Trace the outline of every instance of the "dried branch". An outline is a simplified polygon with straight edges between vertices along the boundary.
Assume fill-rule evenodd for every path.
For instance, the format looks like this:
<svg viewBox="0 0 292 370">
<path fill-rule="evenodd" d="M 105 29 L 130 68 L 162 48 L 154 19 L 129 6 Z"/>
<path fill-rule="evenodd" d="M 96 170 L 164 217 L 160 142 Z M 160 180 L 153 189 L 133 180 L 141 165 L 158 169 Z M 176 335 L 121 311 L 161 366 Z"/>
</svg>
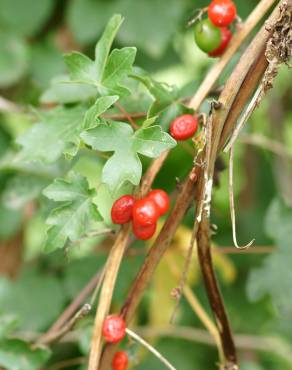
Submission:
<svg viewBox="0 0 292 370">
<path fill-rule="evenodd" d="M 123 225 L 111 250 L 107 260 L 105 274 L 95 318 L 91 343 L 91 348 L 89 360 L 88 370 L 96 370 L 98 366 L 102 344 L 102 335 L 101 337 L 103 323 L 109 311 L 118 271 L 127 245 L 129 240 L 130 232 L 130 224 Z"/>
<path fill-rule="evenodd" d="M 206 172 L 208 181 L 212 180 L 214 173 L 215 163 L 220 147 L 221 136 L 228 117 L 231 111 L 233 119 L 228 122 L 229 128 L 232 129 L 236 122 L 237 117 L 234 112 L 240 113 L 239 107 L 232 109 L 235 102 L 239 102 L 241 107 L 245 106 L 250 95 L 250 87 L 246 82 L 243 89 L 243 83 L 247 75 L 257 81 L 262 77 L 264 70 L 255 68 L 255 64 L 260 60 L 260 56 L 265 50 L 265 46 L 270 36 L 264 26 L 258 33 L 245 52 L 228 80 L 219 98 L 218 102 L 214 108 L 209 119 L 212 123 L 212 141 L 210 159 L 208 168 Z M 198 256 L 210 304 L 216 320 L 220 335 L 225 358 L 225 363 L 221 365 L 226 369 L 234 370 L 238 369 L 236 351 L 229 322 L 213 268 L 211 252 L 209 214 L 209 209 L 203 211 L 201 223 L 200 221 L 197 237 Z M 269 18 L 269 22 L 272 24 L 277 21 L 283 1 L 282 0 Z M 206 192 L 205 185 L 205 180 L 201 177 L 199 186 L 199 199 L 203 199 Z M 254 76 L 255 71 L 258 73 Z"/>
<path fill-rule="evenodd" d="M 60 330 L 56 331 L 53 332 L 49 335 L 44 336 L 39 339 L 36 344 L 39 345 L 47 345 L 57 341 L 70 331 L 73 329 L 77 322 L 90 313 L 91 309 L 91 305 L 86 303 Z"/>
<path fill-rule="evenodd" d="M 111 250 L 107 260 L 104 279 L 100 296 L 99 305 L 98 303 L 94 324 L 93 335 L 91 343 L 91 348 L 89 360 L 88 370 L 95 370 L 98 368 L 102 345 L 101 331 L 103 323 L 109 311 L 117 276 L 122 259 L 129 241 L 130 233 L 130 224 L 123 226 L 119 232 L 116 240 Z M 167 153 L 164 153 L 154 161 L 147 171 L 141 183 L 141 195 L 147 193 L 151 186 L 153 181 L 167 157 Z"/>
<path fill-rule="evenodd" d="M 89 295 L 94 289 L 98 283 L 100 279 L 101 275 L 101 272 L 99 270 L 92 278 L 80 292 L 74 299 L 48 331 L 48 332 L 43 335 L 38 339 L 41 341 L 46 341 L 46 338 L 56 332 L 60 330 L 72 316 L 74 316 L 82 304 Z"/>
</svg>

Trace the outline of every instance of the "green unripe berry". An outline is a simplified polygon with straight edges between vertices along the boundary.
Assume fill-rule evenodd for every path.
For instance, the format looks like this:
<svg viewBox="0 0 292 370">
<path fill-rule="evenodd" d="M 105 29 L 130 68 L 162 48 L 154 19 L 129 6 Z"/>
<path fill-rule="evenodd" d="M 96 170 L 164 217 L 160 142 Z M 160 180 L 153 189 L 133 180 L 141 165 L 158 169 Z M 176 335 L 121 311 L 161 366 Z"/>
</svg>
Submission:
<svg viewBox="0 0 292 370">
<path fill-rule="evenodd" d="M 203 51 L 207 53 L 211 52 L 216 49 L 220 45 L 221 41 L 221 33 L 219 28 L 212 24 L 212 22 L 208 19 L 200 21 L 196 24 L 194 32 L 194 37 L 197 44 L 199 48 Z"/>
</svg>

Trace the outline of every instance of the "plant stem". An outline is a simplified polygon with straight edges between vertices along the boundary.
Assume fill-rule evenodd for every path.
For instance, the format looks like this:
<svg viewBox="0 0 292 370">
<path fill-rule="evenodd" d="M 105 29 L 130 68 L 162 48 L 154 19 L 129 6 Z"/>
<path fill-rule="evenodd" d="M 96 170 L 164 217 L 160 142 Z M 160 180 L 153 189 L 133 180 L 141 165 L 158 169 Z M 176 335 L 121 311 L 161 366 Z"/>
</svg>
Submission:
<svg viewBox="0 0 292 370">
<path fill-rule="evenodd" d="M 109 311 L 113 293 L 118 272 L 121 261 L 128 243 L 130 232 L 130 224 L 123 225 L 112 248 L 107 261 L 106 266 L 105 274 L 95 318 L 91 343 L 91 348 L 88 367 L 88 370 L 95 370 L 97 369 L 101 352 L 102 340 L 101 334 L 103 323 Z"/>
<path fill-rule="evenodd" d="M 101 332 L 103 323 L 109 311 L 117 276 L 122 259 L 129 241 L 130 233 L 130 224 L 128 224 L 123 226 L 119 232 L 116 240 L 111 250 L 106 263 L 105 274 L 99 301 L 97 308 L 94 325 L 89 360 L 88 370 L 94 370 L 98 369 L 102 345 Z M 147 193 L 151 186 L 153 181 L 167 157 L 167 153 L 164 153 L 154 161 L 147 171 L 142 180 L 140 193 L 143 195 Z"/>
<path fill-rule="evenodd" d="M 163 356 L 152 346 L 142 338 L 134 332 L 131 330 L 127 328 L 126 331 L 127 334 L 132 338 L 141 344 L 146 348 L 158 358 L 160 362 L 162 362 L 168 369 L 172 370 L 176 370 L 176 368 Z"/>
</svg>

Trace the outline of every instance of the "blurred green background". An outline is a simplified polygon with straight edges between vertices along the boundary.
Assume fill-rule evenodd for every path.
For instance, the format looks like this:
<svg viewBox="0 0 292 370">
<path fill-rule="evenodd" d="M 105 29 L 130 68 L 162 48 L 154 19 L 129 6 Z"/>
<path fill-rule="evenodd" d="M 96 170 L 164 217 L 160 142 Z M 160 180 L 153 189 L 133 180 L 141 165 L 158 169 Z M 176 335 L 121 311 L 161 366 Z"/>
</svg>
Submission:
<svg viewBox="0 0 292 370">
<path fill-rule="evenodd" d="M 93 238 L 72 246 L 67 250 L 44 255 L 45 219 L 53 205 L 40 193 L 54 178 L 67 172 L 69 166 L 65 158 L 46 166 L 35 163 L 14 163 L 12 159 L 17 152 L 16 137 L 32 125 L 31 112 L 35 107 L 48 108 L 54 101 L 53 80 L 65 74 L 66 70 L 62 57 L 63 52 L 78 50 L 92 57 L 95 44 L 112 13 L 120 13 L 126 18 L 115 42 L 115 47 L 136 46 L 138 50 L 135 65 L 148 71 L 156 80 L 176 85 L 182 97 L 191 97 L 215 60 L 208 57 L 194 45 L 192 29 L 185 28 L 188 19 L 194 15 L 196 9 L 207 5 L 208 1 L 173 0 L 0 0 L 0 276 L 0 365 L 10 370 L 56 369 L 85 369 L 84 360 L 88 352 L 92 317 L 82 321 L 69 339 L 53 346 L 52 351 L 42 350 L 32 351 L 28 343 L 38 333 L 45 332 L 104 262 L 112 240 Z M 292 107 L 291 73 L 286 66 L 282 66 L 273 88 L 249 121 L 236 147 L 235 170 L 235 192 L 238 238 L 242 245 L 255 237 L 255 246 L 247 252 L 241 252 L 233 248 L 228 196 L 228 173 L 224 169 L 221 173 L 214 194 L 212 221 L 218 228 L 214 236 L 215 264 L 238 347 L 242 370 L 292 370 L 292 250 L 291 246 L 292 224 Z M 214 346 L 204 344 L 199 332 L 192 340 L 178 339 L 174 328 L 172 336 L 148 337 L 152 344 L 180 370 L 216 370 L 217 354 Z M 167 263 L 162 263 L 143 299 L 134 324 L 150 331 L 167 325 L 174 304 L 169 293 L 178 280 L 172 276 Z M 183 179 L 192 163 L 192 156 L 180 145 L 174 149 L 156 180 L 155 185 L 171 192 L 175 189 L 176 178 Z M 114 297 L 113 310 L 120 307 L 145 254 L 145 244 L 136 242 L 131 253 L 124 259 Z M 122 346 L 129 351 L 131 367 L 139 370 L 160 369 L 164 366 L 138 345 L 125 341 Z M 169 253 L 177 262 L 180 268 L 192 225 L 194 208 L 187 214 Z M 73 163 L 75 170 L 86 175 L 94 185 L 99 178 L 102 164 L 100 159 L 80 155 Z M 182 327 L 204 329 L 185 299 L 182 299 L 175 322 Z M 196 261 L 194 259 L 189 283 L 206 310 L 211 315 Z M 258 2 L 250 0 L 237 0 L 238 13 L 244 20 Z M 218 88 L 225 81 L 248 42 L 235 56 L 218 81 Z M 148 100 L 144 96 L 136 97 L 133 111 L 144 111 Z M 211 103 L 207 98 L 201 110 L 207 112 Z M 221 156 L 223 168 L 229 163 L 226 155 Z M 7 100 L 13 103 L 7 109 Z M 132 111 L 130 101 L 126 108 Z"/>
</svg>

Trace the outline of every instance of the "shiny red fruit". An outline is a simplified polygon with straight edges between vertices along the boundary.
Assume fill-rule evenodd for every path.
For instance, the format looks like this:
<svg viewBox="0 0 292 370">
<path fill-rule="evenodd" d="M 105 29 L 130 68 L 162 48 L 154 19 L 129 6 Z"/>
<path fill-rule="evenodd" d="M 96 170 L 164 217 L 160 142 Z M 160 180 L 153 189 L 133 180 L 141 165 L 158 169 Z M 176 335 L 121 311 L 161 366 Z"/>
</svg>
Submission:
<svg viewBox="0 0 292 370">
<path fill-rule="evenodd" d="M 226 27 L 222 27 L 221 29 L 220 27 L 221 33 L 221 42 L 218 48 L 217 48 L 213 51 L 208 53 L 209 56 L 212 57 L 218 57 L 222 55 L 227 47 L 232 37 L 232 34 L 230 30 Z"/>
<path fill-rule="evenodd" d="M 127 352 L 121 351 L 120 352 L 116 352 L 113 358 L 112 363 L 112 369 L 115 370 L 124 370 L 127 368 L 128 362 L 128 357 L 126 353 Z"/>
<path fill-rule="evenodd" d="M 124 195 L 115 201 L 113 205 L 111 210 L 111 214 L 112 222 L 115 224 L 123 224 L 127 223 L 131 220 L 133 208 L 135 201 L 134 197 L 131 195 Z"/>
<path fill-rule="evenodd" d="M 233 1 L 231 0 L 212 0 L 208 8 L 208 16 L 210 20 L 215 26 L 220 27 L 224 27 L 230 25 L 236 17 L 237 11 L 236 7 Z"/>
<path fill-rule="evenodd" d="M 150 191 L 149 194 L 148 193 L 147 198 L 153 199 L 157 206 L 159 210 L 160 216 L 161 216 L 168 212 L 170 204 L 169 198 L 167 193 L 164 191 L 160 189 L 157 189 Z"/>
<path fill-rule="evenodd" d="M 133 220 L 132 226 L 135 237 L 140 240 L 147 240 L 151 238 L 155 233 L 157 225 L 157 223 L 151 225 L 145 226 L 143 226 Z"/>
<path fill-rule="evenodd" d="M 193 116 L 189 114 L 185 114 L 176 118 L 171 122 L 170 127 L 170 133 L 173 138 L 179 141 L 181 140 L 185 140 L 193 136 L 197 130 L 198 126 L 198 120 L 196 116 Z"/>
<path fill-rule="evenodd" d="M 116 343 L 120 341 L 125 337 L 126 333 L 126 324 L 123 318 L 117 315 L 109 315 L 105 320 L 103 325 L 102 332 L 104 338 L 106 342 L 112 343 Z"/>
<path fill-rule="evenodd" d="M 158 206 L 156 205 L 155 201 L 147 197 L 137 201 L 134 205 L 133 210 L 133 221 L 137 224 L 141 225 L 142 226 L 146 226 L 155 224 L 160 215 Z"/>
</svg>

